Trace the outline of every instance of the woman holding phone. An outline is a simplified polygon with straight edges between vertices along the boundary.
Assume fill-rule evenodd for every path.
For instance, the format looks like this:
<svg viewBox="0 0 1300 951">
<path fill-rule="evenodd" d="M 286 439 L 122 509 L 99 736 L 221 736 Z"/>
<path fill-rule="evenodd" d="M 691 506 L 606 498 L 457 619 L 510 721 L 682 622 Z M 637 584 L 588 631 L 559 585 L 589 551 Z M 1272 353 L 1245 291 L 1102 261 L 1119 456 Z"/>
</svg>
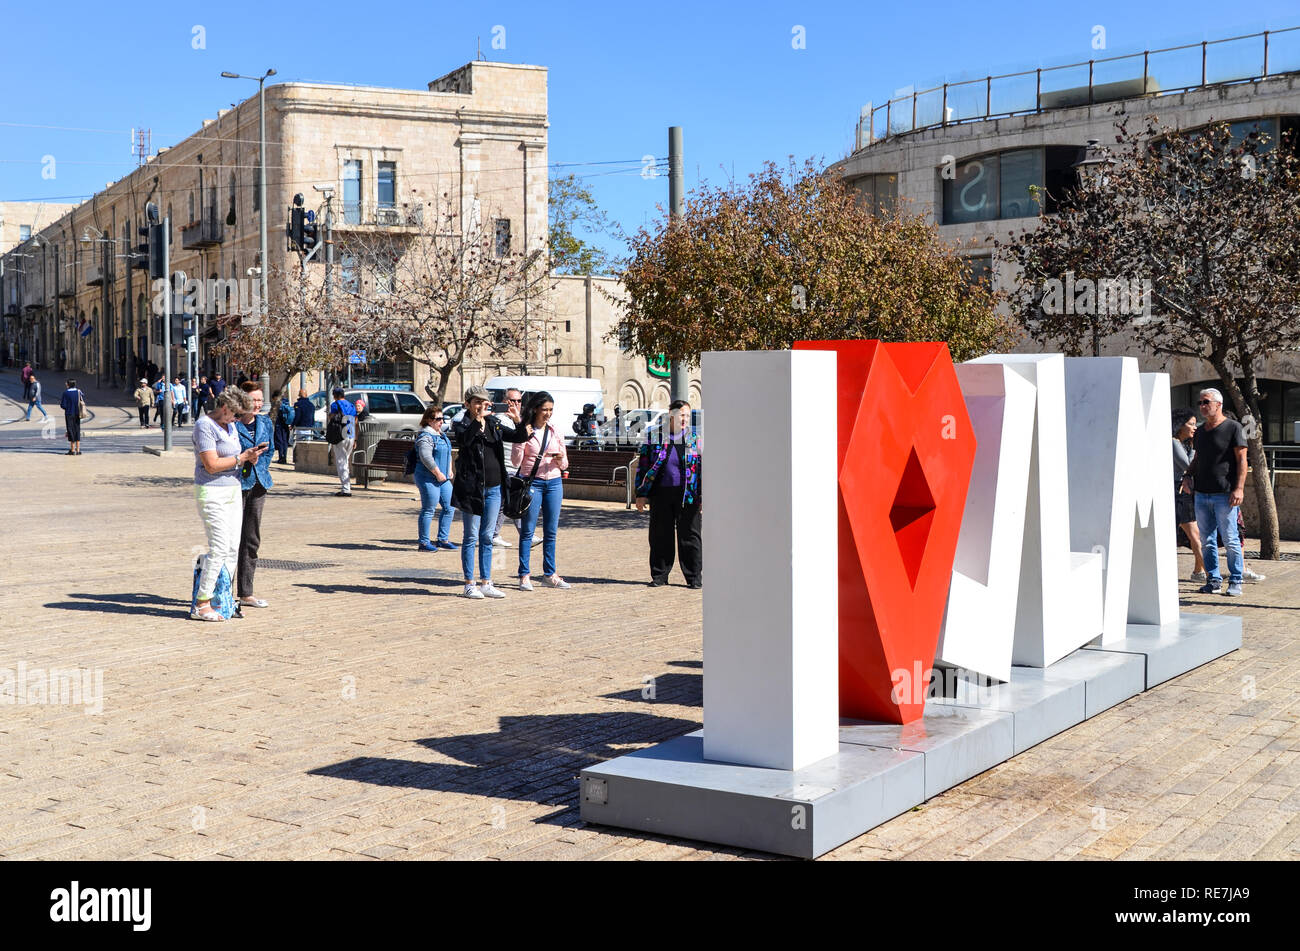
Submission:
<svg viewBox="0 0 1300 951">
<path fill-rule="evenodd" d="M 195 497 L 207 538 L 208 550 L 203 559 L 191 618 L 204 621 L 225 621 L 225 617 L 213 608 L 211 604 L 223 567 L 229 576 L 234 574 L 240 538 L 242 509 L 240 471 L 244 465 L 256 463 L 262 454 L 257 448 L 242 448 L 234 420 L 237 416 L 245 413 L 249 404 L 245 392 L 229 388 L 217 398 L 212 412 L 196 421 L 192 434 L 196 462 L 194 471 Z"/>
<path fill-rule="evenodd" d="M 237 559 L 237 605 L 264 609 L 269 603 L 254 594 L 254 581 L 261 538 L 260 530 L 264 501 L 268 490 L 273 484 L 270 466 L 274 424 L 268 416 L 260 413 L 265 402 L 260 382 L 248 381 L 240 386 L 248 401 L 246 410 L 239 418 L 236 427 L 242 449 L 255 449 L 259 454 L 255 462 L 242 465 L 240 472 L 242 507 L 241 531 Z"/>
<path fill-rule="evenodd" d="M 540 516 L 543 527 L 543 584 L 554 589 L 571 587 L 556 571 L 556 543 L 561 504 L 563 497 L 563 479 L 567 474 L 569 462 L 563 439 L 551 422 L 554 406 L 553 396 L 541 390 L 531 395 L 522 418 L 530 424 L 531 434 L 526 442 L 513 444 L 511 456 L 520 478 L 531 479 L 531 504 L 521 524 L 518 569 L 520 591 L 532 591 L 530 568 L 530 551 Z"/>
</svg>

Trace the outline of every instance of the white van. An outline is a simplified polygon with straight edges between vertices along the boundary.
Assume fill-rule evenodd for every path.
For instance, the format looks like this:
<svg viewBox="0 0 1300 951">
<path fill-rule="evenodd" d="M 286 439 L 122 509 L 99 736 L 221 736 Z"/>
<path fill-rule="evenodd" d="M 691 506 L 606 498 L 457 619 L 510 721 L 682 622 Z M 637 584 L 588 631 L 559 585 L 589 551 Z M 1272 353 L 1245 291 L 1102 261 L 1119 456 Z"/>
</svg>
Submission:
<svg viewBox="0 0 1300 951">
<path fill-rule="evenodd" d="M 603 392 L 600 380 L 592 378 L 557 376 L 498 376 L 488 379 L 484 385 L 492 393 L 494 402 L 504 402 L 506 388 L 516 388 L 523 391 L 525 406 L 531 393 L 542 391 L 550 393 L 554 401 L 552 423 L 560 434 L 567 438 L 574 437 L 573 423 L 581 413 L 585 404 L 595 404 L 597 416 L 604 416 Z"/>
</svg>

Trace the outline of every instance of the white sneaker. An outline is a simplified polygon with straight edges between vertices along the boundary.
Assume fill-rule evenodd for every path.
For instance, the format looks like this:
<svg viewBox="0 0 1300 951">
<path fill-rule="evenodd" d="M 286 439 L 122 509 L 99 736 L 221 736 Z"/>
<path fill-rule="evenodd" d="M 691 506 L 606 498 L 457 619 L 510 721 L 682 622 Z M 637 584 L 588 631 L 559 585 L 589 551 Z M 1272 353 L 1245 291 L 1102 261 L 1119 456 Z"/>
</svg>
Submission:
<svg viewBox="0 0 1300 951">
<path fill-rule="evenodd" d="M 533 538 L 535 539 L 531 542 L 531 547 L 536 547 L 542 544 L 544 540 L 541 536 Z"/>
<path fill-rule="evenodd" d="M 492 540 L 492 545 L 495 547 L 502 547 L 507 548 L 514 547 L 508 541 L 498 534 Z"/>
<path fill-rule="evenodd" d="M 1207 579 L 1206 571 L 1193 571 L 1190 577 L 1190 580 L 1195 583 L 1205 583 Z"/>
<path fill-rule="evenodd" d="M 1266 580 L 1266 576 L 1259 574 L 1248 568 L 1243 568 L 1243 582 L 1257 582 Z"/>
<path fill-rule="evenodd" d="M 465 585 L 462 596 L 471 599 L 485 599 L 485 594 L 475 585 L 471 583 Z"/>
<path fill-rule="evenodd" d="M 543 576 L 543 584 L 549 587 L 563 589 L 571 588 L 569 584 L 557 575 Z"/>
<path fill-rule="evenodd" d="M 534 591 L 533 586 L 530 579 L 521 579 L 519 583 L 519 590 L 524 591 Z"/>
<path fill-rule="evenodd" d="M 481 584 L 479 589 L 481 597 L 499 599 L 506 598 L 505 594 L 494 586 L 490 580 Z"/>
</svg>

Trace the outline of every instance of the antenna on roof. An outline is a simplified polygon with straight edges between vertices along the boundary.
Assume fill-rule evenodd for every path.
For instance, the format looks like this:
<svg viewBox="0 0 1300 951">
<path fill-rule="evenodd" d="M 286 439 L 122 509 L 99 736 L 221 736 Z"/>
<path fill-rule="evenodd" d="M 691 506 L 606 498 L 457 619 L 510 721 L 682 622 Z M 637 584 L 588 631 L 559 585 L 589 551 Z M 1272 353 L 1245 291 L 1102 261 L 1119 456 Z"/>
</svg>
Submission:
<svg viewBox="0 0 1300 951">
<path fill-rule="evenodd" d="M 133 152 L 136 157 L 138 166 L 142 166 L 147 163 L 151 150 L 151 129 L 132 129 Z"/>
<path fill-rule="evenodd" d="M 481 46 L 481 36 L 478 37 L 476 37 L 476 42 L 477 48 L 476 59 L 480 61 L 486 61 L 482 51 Z"/>
</svg>

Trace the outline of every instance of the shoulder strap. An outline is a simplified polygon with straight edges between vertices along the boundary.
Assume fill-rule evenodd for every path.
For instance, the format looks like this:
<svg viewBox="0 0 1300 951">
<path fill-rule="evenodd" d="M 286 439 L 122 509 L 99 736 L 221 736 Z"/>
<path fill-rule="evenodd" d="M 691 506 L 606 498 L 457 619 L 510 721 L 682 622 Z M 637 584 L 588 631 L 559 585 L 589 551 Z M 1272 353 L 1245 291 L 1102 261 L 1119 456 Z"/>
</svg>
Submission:
<svg viewBox="0 0 1300 951">
<path fill-rule="evenodd" d="M 549 424 L 543 430 L 543 435 L 533 468 L 528 480 L 531 483 L 535 478 L 539 468 L 541 459 L 544 452 L 549 434 Z"/>
</svg>

